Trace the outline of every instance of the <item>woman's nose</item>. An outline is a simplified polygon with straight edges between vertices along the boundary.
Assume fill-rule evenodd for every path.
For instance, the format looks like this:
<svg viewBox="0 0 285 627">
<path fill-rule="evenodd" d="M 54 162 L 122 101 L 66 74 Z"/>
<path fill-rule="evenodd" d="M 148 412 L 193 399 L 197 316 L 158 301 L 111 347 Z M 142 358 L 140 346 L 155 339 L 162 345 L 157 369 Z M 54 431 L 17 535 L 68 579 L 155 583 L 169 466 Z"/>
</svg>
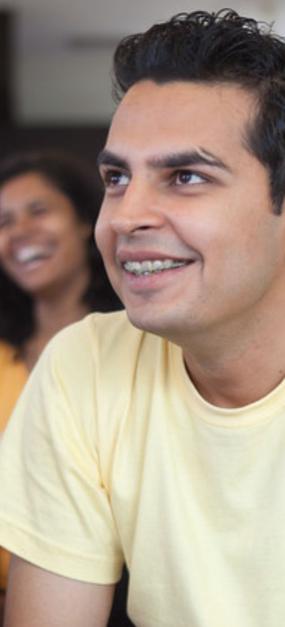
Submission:
<svg viewBox="0 0 285 627">
<path fill-rule="evenodd" d="M 25 213 L 21 213 L 13 217 L 9 229 L 10 236 L 14 238 L 23 237 L 30 233 L 34 227 L 34 222 L 31 216 Z"/>
</svg>

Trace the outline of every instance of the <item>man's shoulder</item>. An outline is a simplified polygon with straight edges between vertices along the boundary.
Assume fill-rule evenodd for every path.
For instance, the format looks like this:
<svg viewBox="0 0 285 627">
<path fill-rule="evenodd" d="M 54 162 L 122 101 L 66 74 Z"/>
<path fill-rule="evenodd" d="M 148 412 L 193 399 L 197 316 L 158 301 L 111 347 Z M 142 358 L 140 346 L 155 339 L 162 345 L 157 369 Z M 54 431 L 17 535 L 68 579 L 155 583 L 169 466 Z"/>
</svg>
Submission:
<svg viewBox="0 0 285 627">
<path fill-rule="evenodd" d="M 78 374 L 80 370 L 98 372 L 103 368 L 105 372 L 118 372 L 123 366 L 125 370 L 127 365 L 137 361 L 138 355 L 145 353 L 151 354 L 155 345 L 160 344 L 161 338 L 148 333 L 134 327 L 130 322 L 124 310 L 110 313 L 91 313 L 83 319 L 61 330 L 49 343 L 44 352 L 43 360 L 49 359 L 54 364 L 59 364 L 61 370 L 65 369 L 67 373 L 75 370 Z"/>
<path fill-rule="evenodd" d="M 116 312 L 104 313 L 95 312 L 88 315 L 79 321 L 66 327 L 56 334 L 50 342 L 48 347 L 53 351 L 60 351 L 65 350 L 68 352 L 83 349 L 85 353 L 92 352 L 96 349 L 106 350 L 110 345 L 114 348 L 121 345 L 128 339 L 129 341 L 133 338 L 138 338 L 143 332 L 137 329 L 130 323 L 124 309 Z"/>
<path fill-rule="evenodd" d="M 92 313 L 80 321 L 67 327 L 54 337 L 49 344 L 40 360 L 41 364 L 39 369 L 49 373 L 65 390 L 81 390 L 86 395 L 96 393 L 96 397 L 105 395 L 105 405 L 108 399 L 121 398 L 122 394 L 126 398 L 131 393 L 133 381 L 142 376 L 152 378 L 156 373 L 164 368 L 165 340 L 152 334 L 136 328 L 129 321 L 125 311 L 110 313 Z"/>
</svg>

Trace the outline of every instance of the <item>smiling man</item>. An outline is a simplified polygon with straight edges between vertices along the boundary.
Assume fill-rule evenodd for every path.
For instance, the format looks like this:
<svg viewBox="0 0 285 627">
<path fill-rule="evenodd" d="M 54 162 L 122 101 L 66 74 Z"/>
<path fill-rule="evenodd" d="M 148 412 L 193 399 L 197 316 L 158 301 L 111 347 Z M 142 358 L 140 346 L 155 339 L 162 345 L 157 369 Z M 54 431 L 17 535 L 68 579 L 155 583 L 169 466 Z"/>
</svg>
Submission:
<svg viewBox="0 0 285 627">
<path fill-rule="evenodd" d="M 96 228 L 96 238 L 112 283 L 127 311 L 113 314 L 94 314 L 58 335 L 50 344 L 33 373 L 2 441 L 0 460 L 0 542 L 13 553 L 5 627 L 106 627 L 115 586 L 125 561 L 130 573 L 128 612 L 136 627 L 283 627 L 285 620 L 285 494 L 285 328 L 285 43 L 257 23 L 228 10 L 214 14 L 199 12 L 184 14 L 123 41 L 116 51 L 114 65 L 117 90 L 121 97 L 104 149 L 97 159 L 106 192 Z"/>
</svg>

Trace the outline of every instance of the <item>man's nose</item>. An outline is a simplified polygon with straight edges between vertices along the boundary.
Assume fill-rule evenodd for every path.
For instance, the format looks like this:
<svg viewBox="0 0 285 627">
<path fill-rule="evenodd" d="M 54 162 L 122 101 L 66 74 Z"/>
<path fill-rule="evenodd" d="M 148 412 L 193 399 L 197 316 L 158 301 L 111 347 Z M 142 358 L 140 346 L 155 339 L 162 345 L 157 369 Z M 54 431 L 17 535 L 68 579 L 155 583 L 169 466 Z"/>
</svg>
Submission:
<svg viewBox="0 0 285 627">
<path fill-rule="evenodd" d="M 139 230 L 154 229 L 160 228 L 163 223 L 163 216 L 161 200 L 159 192 L 151 185 L 146 184 L 141 181 L 131 181 L 128 186 L 125 192 L 120 199 L 111 219 L 112 227 L 117 233 L 133 233 Z"/>
</svg>

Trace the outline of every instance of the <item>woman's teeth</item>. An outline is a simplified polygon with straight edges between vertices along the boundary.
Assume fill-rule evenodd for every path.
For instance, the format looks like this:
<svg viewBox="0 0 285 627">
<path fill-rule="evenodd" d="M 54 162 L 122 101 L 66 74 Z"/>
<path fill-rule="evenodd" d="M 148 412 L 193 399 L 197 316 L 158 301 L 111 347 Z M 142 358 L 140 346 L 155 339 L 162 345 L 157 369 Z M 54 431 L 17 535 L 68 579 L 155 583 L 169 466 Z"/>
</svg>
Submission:
<svg viewBox="0 0 285 627">
<path fill-rule="evenodd" d="M 49 255 L 48 251 L 38 246 L 29 246 L 18 250 L 15 256 L 17 261 L 20 263 L 27 263 L 48 257 Z"/>
<path fill-rule="evenodd" d="M 169 259 L 162 260 L 145 260 L 141 262 L 137 261 L 128 261 L 123 264 L 124 269 L 128 272 L 137 275 L 149 275 L 154 273 L 158 273 L 162 271 L 187 265 L 187 261 L 177 261 Z"/>
</svg>

